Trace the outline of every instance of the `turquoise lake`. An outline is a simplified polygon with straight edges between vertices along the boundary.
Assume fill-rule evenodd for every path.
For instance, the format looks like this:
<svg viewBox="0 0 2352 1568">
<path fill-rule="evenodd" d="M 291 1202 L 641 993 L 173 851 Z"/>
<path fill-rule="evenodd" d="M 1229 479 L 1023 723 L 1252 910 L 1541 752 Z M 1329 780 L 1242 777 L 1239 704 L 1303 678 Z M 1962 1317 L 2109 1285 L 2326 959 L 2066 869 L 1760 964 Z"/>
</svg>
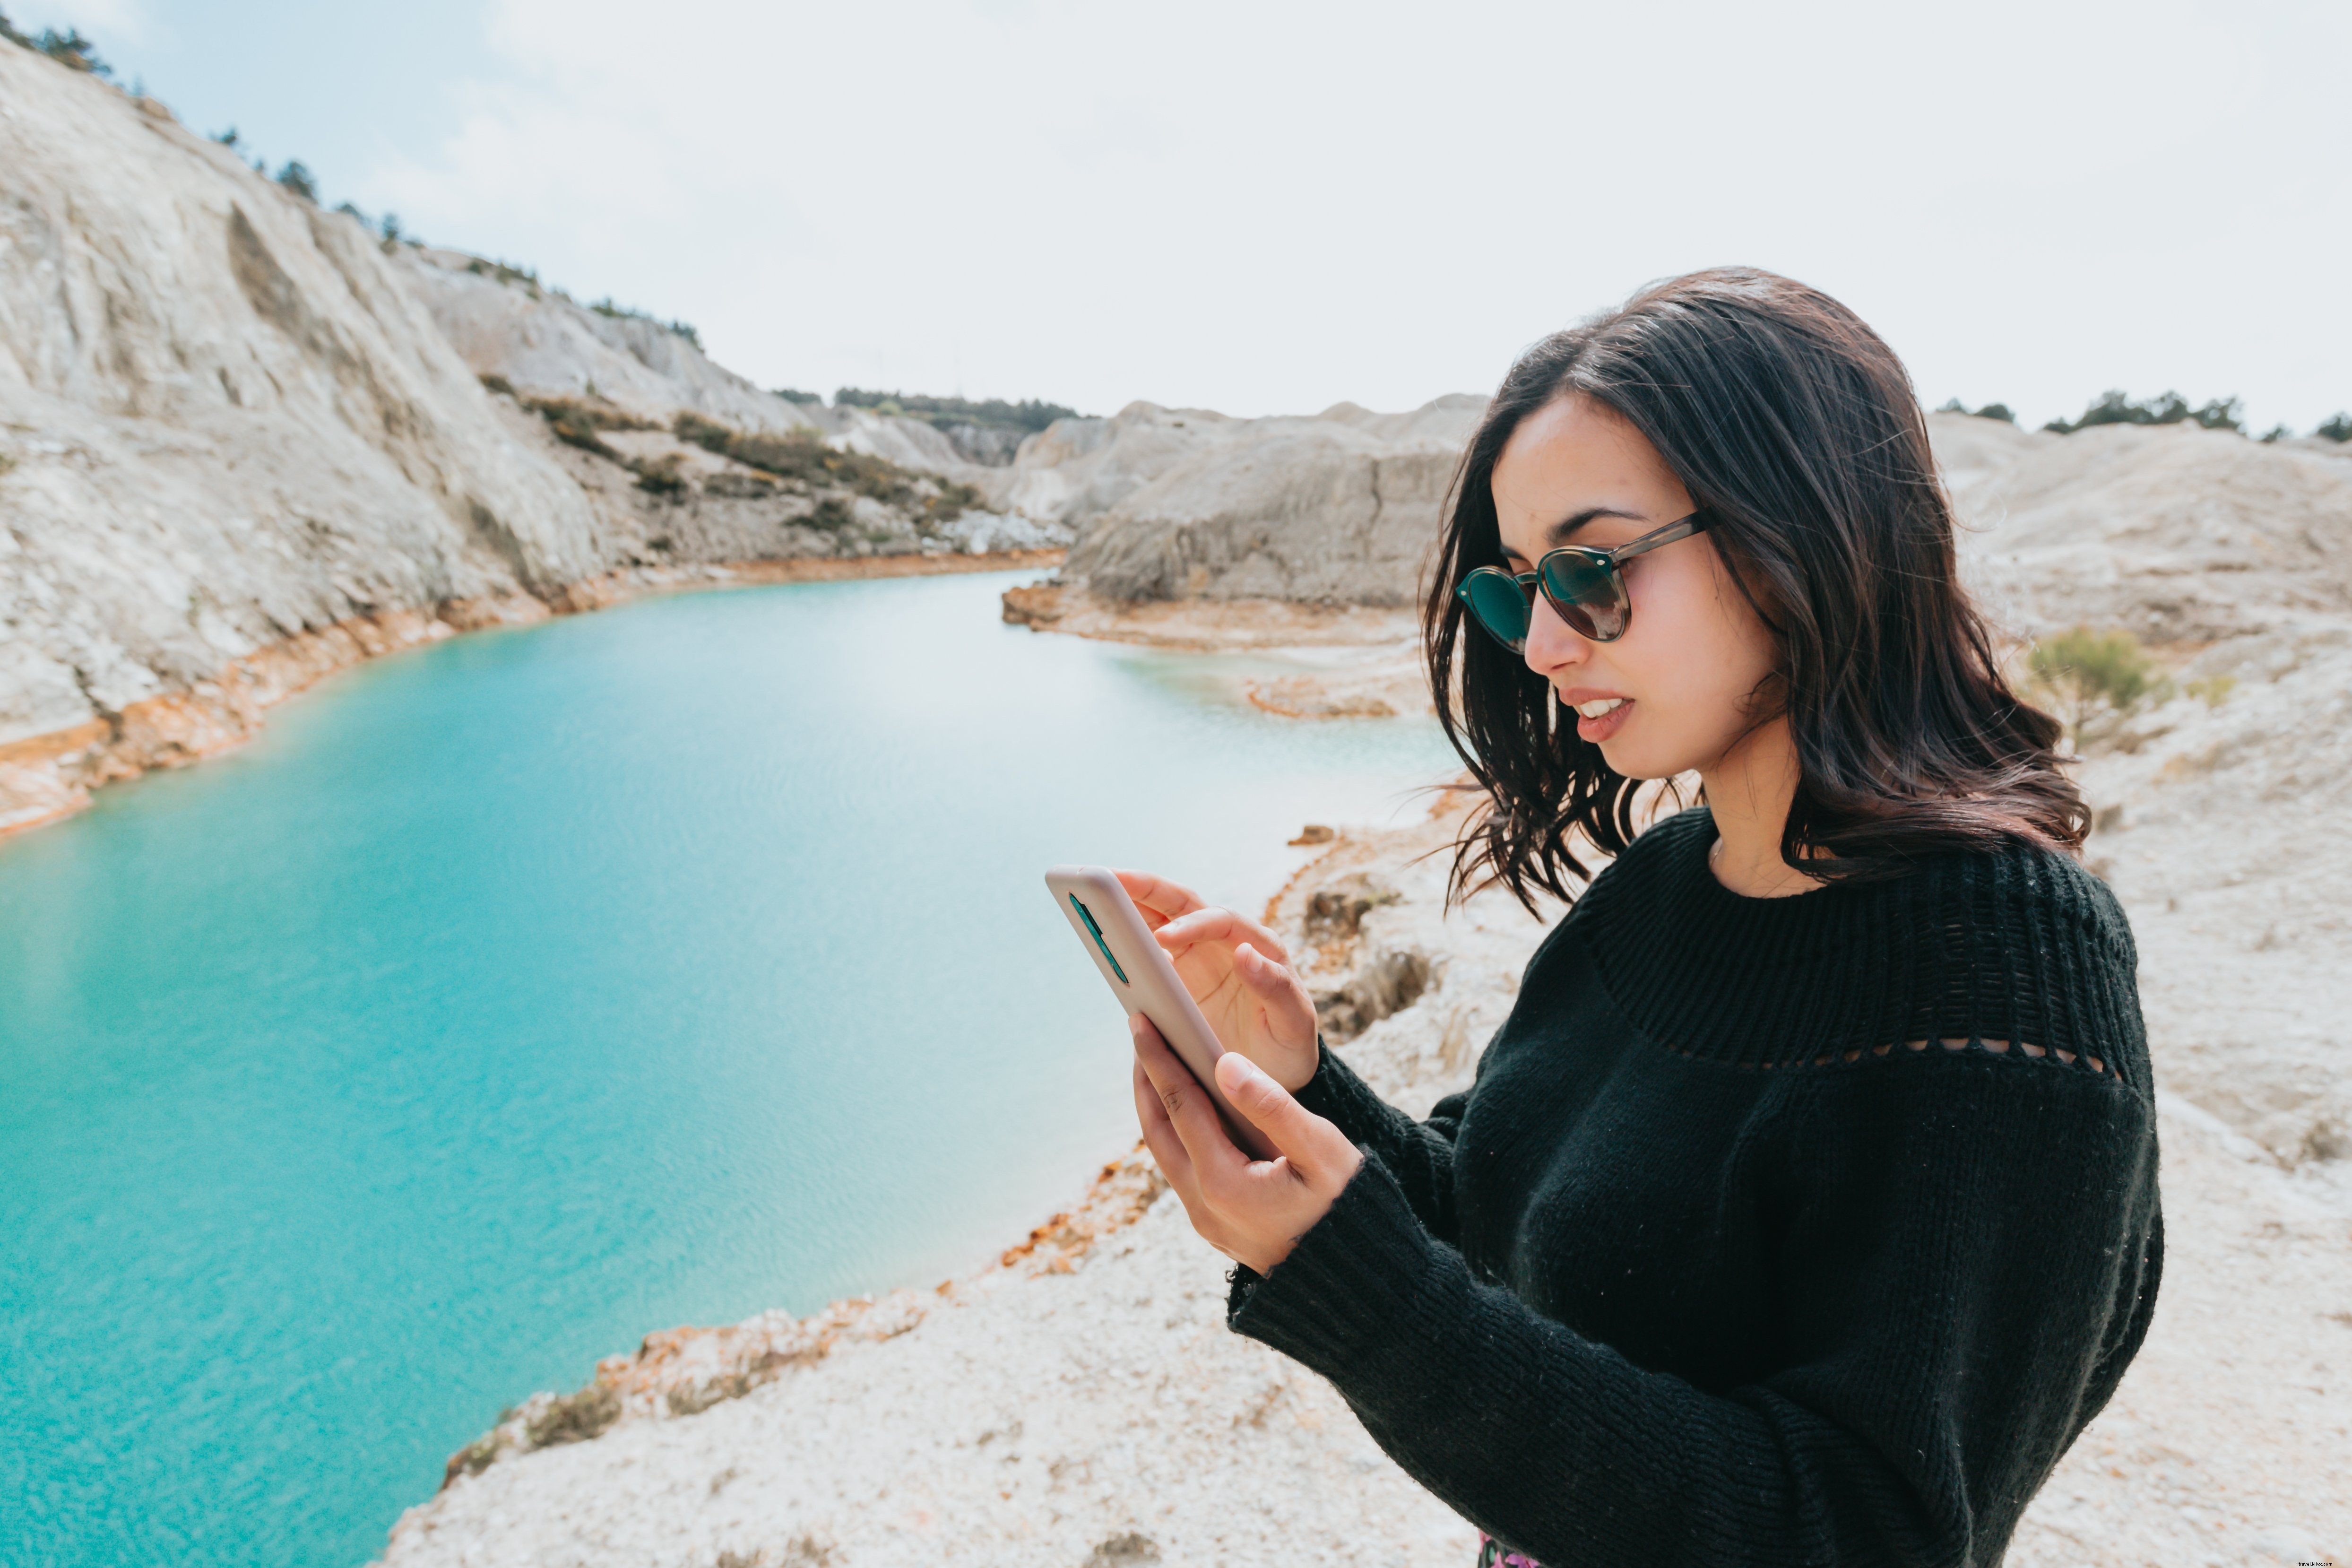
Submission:
<svg viewBox="0 0 2352 1568">
<path fill-rule="evenodd" d="M 234 754 L 104 791 L 89 812 L 0 845 L 0 1560 L 9 1564 L 361 1564 L 377 1553 L 400 1510 L 433 1495 L 446 1458 L 533 1389 L 572 1389 L 647 1331 L 933 1281 L 975 1266 L 1081 1191 L 1094 1166 L 1133 1141 L 1124 1026 L 1039 879 L 1057 859 L 1151 866 L 1253 910 L 1299 859 L 1283 842 L 1305 821 L 1371 821 L 1422 807 L 1412 790 L 1454 771 L 1433 722 L 1280 721 L 1234 700 L 1215 658 L 1157 654 L 1003 626 L 998 574 L 702 593 L 438 645 L 352 671 L 277 710 L 260 738 Z"/>
</svg>

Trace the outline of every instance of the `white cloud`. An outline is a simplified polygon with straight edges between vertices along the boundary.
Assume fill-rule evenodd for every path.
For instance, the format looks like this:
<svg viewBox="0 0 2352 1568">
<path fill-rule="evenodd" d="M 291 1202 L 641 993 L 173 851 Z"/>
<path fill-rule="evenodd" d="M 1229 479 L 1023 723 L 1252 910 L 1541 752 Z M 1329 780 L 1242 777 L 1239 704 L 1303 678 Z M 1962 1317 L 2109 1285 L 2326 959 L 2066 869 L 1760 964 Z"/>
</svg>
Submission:
<svg viewBox="0 0 2352 1568">
<path fill-rule="evenodd" d="M 1138 395 L 1256 413 L 1354 400 L 1391 407 L 1493 383 L 1516 347 L 1656 276 L 1728 259 L 1780 268 L 1846 297 L 1908 356 L 1927 396 L 2003 397 L 2042 417 L 2107 387 L 2246 395 L 2256 416 L 2308 424 L 2352 398 L 2352 304 L 2333 274 L 2352 237 L 2352 203 L 2328 105 L 2352 37 L 2326 7 L 1973 5 L 1324 7 L 1199 4 L 1176 10 L 1067 5 L 765 5 L 688 0 L 651 12 L 614 0 L 501 0 L 489 30 L 502 74 L 475 89 L 442 144 L 373 172 L 362 195 L 431 236 L 538 263 L 551 279 L 696 321 L 720 358 L 765 382 L 828 388 L 844 381 L 1055 397 L 1104 409 Z"/>
</svg>

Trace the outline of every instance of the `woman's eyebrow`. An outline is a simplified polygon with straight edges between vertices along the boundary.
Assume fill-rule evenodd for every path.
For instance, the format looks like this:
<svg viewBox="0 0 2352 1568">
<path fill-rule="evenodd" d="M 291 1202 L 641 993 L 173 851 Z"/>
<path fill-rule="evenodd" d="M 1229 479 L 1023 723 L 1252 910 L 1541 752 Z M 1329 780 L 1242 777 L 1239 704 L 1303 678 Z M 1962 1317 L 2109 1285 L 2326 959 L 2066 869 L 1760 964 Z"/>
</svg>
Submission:
<svg viewBox="0 0 2352 1568">
<path fill-rule="evenodd" d="M 1620 518 L 1639 522 L 1648 521 L 1643 514 L 1606 506 L 1601 506 L 1582 510 L 1556 523 L 1547 531 L 1546 538 L 1552 544 L 1563 543 L 1577 531 L 1591 522 L 1603 517 Z"/>
</svg>

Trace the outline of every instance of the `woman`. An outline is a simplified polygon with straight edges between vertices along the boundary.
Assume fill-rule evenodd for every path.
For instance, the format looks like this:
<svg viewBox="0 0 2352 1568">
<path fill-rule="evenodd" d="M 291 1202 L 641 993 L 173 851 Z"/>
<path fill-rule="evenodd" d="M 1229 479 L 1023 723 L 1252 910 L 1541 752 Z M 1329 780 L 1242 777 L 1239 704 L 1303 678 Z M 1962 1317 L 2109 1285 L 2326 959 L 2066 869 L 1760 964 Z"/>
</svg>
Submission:
<svg viewBox="0 0 2352 1568">
<path fill-rule="evenodd" d="M 2077 858 L 2087 816 L 2053 750 L 2060 726 L 2014 696 L 1956 574 L 1952 520 L 1908 376 L 1882 340 L 1834 300 L 1770 273 L 1725 268 L 1675 279 L 1530 350 L 1509 373 L 1465 457 L 1425 612 L 1425 650 L 1441 721 L 1490 797 L 1457 850 L 1450 892 L 1496 879 L 1525 902 L 1583 884 L 1591 846 L 1613 855 L 1538 948 L 1471 1088 L 1418 1123 L 1382 1101 L 1318 1040 L 1312 1006 L 1271 931 L 1147 874 L 1126 879 L 1227 1046 L 1219 1084 L 1286 1155 L 1251 1163 L 1148 1022 L 1138 1027 L 1137 1103 L 1147 1140 L 1201 1234 L 1235 1260 L 1228 1322 L 1328 1377 L 1391 1456 L 1482 1531 L 1485 1563 L 1997 1563 L 2030 1497 L 2112 1392 L 2147 1330 L 2162 1259 L 2154 1106 L 2126 916 Z M 1635 834 L 1642 783 L 1692 775 L 1705 802 Z"/>
</svg>

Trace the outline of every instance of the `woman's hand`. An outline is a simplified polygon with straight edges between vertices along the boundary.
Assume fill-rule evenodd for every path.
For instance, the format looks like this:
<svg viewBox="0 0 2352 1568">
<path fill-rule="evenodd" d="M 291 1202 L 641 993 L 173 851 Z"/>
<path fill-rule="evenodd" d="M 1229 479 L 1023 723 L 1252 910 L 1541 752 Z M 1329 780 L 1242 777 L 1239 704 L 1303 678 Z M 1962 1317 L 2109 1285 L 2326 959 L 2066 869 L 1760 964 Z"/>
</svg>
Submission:
<svg viewBox="0 0 2352 1568">
<path fill-rule="evenodd" d="M 1208 1096 L 1148 1019 L 1139 1015 L 1132 1019 L 1137 1058 L 1134 1079 L 1139 1117 L 1148 1144 L 1198 1233 L 1219 1251 L 1261 1274 L 1269 1273 L 1323 1215 L 1360 1166 L 1361 1153 L 1332 1122 L 1307 1110 L 1279 1085 L 1236 1052 L 1229 1051 L 1217 1061 L 1217 1085 L 1232 1105 L 1271 1140 L 1282 1156 L 1273 1161 L 1255 1161 L 1233 1142 Z"/>
<path fill-rule="evenodd" d="M 1190 889 L 1146 872 L 1122 870 L 1115 872 L 1174 965 L 1223 1047 L 1245 1057 L 1294 1093 L 1309 1082 L 1318 1067 L 1318 1023 L 1313 1003 L 1287 963 L 1287 949 L 1270 930 L 1227 909 L 1206 905 Z"/>
</svg>

